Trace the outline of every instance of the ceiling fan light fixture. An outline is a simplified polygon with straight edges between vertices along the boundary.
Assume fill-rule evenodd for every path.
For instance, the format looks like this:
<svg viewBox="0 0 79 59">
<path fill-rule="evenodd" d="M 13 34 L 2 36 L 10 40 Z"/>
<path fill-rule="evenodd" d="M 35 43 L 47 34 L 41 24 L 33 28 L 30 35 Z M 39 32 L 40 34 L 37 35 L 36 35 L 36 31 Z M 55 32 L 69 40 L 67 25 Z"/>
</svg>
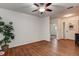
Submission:
<svg viewBox="0 0 79 59">
<path fill-rule="evenodd" d="M 39 10 L 40 12 L 44 12 L 45 10 L 45 8 L 40 8 Z"/>
</svg>

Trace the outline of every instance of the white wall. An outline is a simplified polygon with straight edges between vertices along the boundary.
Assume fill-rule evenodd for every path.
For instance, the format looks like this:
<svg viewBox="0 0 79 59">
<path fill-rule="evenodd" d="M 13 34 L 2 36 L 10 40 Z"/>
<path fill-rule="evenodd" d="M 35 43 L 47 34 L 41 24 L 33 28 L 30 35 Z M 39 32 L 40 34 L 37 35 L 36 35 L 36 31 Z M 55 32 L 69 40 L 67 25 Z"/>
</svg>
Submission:
<svg viewBox="0 0 79 59">
<path fill-rule="evenodd" d="M 10 43 L 10 47 L 13 47 L 25 44 L 34 42 L 42 40 L 40 38 L 40 26 L 39 28 L 40 22 L 40 18 L 39 18 L 35 16 L 25 14 L 12 11 L 4 9 L 1 9 L 0 7 L 0 15 L 3 19 L 6 23 L 7 22 L 12 21 L 13 22 L 13 26 L 15 30 L 14 29 L 15 39 Z"/>
<path fill-rule="evenodd" d="M 62 39 L 63 38 L 62 35 L 63 31 L 62 20 L 61 18 L 57 18 L 57 23 L 58 35 L 58 39 Z"/>
<path fill-rule="evenodd" d="M 12 20 L 14 29 L 15 39 L 10 43 L 10 47 L 13 47 L 21 45 L 30 43 L 42 40 L 46 40 L 50 41 L 50 30 L 49 32 L 50 28 L 49 30 L 50 26 L 49 21 L 50 23 L 49 18 L 50 17 L 41 18 L 31 15 L 29 15 L 22 13 L 17 12 L 5 9 L 0 8 L 0 15 L 7 24 L 10 20 L 11 22 Z M 0 37 L 1 39 L 1 35 Z"/>
<path fill-rule="evenodd" d="M 44 40 L 50 41 L 50 17 L 43 17 L 45 18 L 41 18 L 40 21 L 40 31 L 41 39 Z"/>
</svg>

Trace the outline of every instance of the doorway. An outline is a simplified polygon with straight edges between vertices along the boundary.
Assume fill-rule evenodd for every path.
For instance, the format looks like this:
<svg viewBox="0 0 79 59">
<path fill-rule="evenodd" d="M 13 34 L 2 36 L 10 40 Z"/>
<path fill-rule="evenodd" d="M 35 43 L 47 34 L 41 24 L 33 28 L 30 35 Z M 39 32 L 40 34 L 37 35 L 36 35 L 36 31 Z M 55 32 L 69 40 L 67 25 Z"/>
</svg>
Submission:
<svg viewBox="0 0 79 59">
<path fill-rule="evenodd" d="M 50 38 L 51 42 L 55 39 L 56 41 L 57 37 L 57 22 L 56 24 L 57 20 L 55 19 L 51 19 L 50 22 Z"/>
</svg>

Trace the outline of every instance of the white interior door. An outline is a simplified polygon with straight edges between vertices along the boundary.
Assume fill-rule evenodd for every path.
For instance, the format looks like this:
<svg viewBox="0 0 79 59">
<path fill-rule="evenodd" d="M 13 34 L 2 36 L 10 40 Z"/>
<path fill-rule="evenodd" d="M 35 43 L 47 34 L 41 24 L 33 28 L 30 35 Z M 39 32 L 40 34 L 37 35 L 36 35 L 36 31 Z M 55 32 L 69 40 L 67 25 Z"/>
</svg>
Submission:
<svg viewBox="0 0 79 59">
<path fill-rule="evenodd" d="M 73 39 L 74 41 L 75 37 L 75 33 L 79 32 L 78 31 L 78 19 L 77 21 L 74 17 L 73 19 L 69 19 L 65 20 L 63 27 L 64 25 L 64 33 L 63 31 L 64 35 L 64 38 L 67 39 Z"/>
</svg>

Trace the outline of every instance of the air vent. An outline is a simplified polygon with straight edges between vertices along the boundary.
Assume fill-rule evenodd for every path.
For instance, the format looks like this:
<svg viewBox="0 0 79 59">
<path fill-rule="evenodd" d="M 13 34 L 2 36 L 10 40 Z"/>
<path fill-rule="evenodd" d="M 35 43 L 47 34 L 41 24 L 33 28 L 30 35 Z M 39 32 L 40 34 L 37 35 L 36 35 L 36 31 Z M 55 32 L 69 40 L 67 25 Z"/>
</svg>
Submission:
<svg viewBox="0 0 79 59">
<path fill-rule="evenodd" d="M 72 9 L 74 7 L 72 6 L 71 6 L 66 9 Z"/>
</svg>

